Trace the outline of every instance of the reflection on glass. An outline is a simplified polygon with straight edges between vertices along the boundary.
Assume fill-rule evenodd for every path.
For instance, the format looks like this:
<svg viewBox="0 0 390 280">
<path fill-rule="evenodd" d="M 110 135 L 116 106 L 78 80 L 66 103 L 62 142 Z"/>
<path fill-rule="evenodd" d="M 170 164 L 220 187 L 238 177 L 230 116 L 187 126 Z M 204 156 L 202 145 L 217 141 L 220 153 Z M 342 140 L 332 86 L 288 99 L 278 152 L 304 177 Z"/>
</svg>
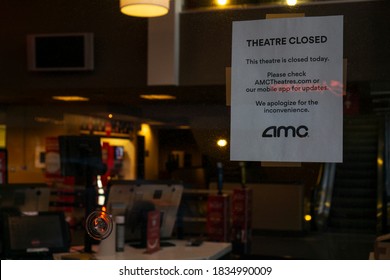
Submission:
<svg viewBox="0 0 390 280">
<path fill-rule="evenodd" d="M 102 210 L 98 210 L 94 211 L 88 215 L 85 226 L 88 234 L 93 238 L 96 240 L 103 240 L 105 239 L 111 234 L 113 226 L 113 222 L 111 216 L 104 211 L 104 207 L 103 206 Z"/>
</svg>

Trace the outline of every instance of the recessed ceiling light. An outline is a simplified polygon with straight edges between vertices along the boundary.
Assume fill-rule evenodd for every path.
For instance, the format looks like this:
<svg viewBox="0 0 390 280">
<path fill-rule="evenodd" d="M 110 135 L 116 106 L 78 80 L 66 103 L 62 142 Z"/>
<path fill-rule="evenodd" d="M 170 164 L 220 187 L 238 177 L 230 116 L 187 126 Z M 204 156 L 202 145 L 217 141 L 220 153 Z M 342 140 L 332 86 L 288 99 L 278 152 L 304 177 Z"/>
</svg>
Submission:
<svg viewBox="0 0 390 280">
<path fill-rule="evenodd" d="M 288 0 L 286 1 L 287 5 L 291 6 L 295 6 L 297 4 L 297 0 Z"/>
<path fill-rule="evenodd" d="M 172 100 L 176 99 L 176 97 L 171 95 L 163 94 L 143 94 L 145 95 L 140 95 L 141 98 L 151 100 Z"/>
<path fill-rule="evenodd" d="M 217 5 L 222 6 L 227 5 L 228 4 L 228 0 L 216 0 Z"/>
<path fill-rule="evenodd" d="M 52 97 L 54 100 L 67 101 L 89 101 L 89 98 L 84 97 L 80 96 L 54 96 Z"/>
</svg>

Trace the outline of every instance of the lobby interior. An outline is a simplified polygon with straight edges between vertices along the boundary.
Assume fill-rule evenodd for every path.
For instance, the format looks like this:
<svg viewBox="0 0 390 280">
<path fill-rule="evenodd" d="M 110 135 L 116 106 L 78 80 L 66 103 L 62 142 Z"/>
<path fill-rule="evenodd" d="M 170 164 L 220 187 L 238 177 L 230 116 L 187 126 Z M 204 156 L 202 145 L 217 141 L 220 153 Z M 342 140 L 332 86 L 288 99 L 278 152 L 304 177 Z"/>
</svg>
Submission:
<svg viewBox="0 0 390 280">
<path fill-rule="evenodd" d="M 344 15 L 344 53 L 346 72 L 346 94 L 344 98 L 344 163 L 329 165 L 322 163 L 302 162 L 298 166 L 282 165 L 270 166 L 257 162 L 246 162 L 246 180 L 249 184 L 287 186 L 282 193 L 274 191 L 269 195 L 281 204 L 257 209 L 268 212 L 260 214 L 283 219 L 263 227 L 260 221 L 254 222 L 251 253 L 239 257 L 253 259 L 368 259 L 378 236 L 390 232 L 390 185 L 388 181 L 388 153 L 390 145 L 388 120 L 390 85 L 390 22 L 388 18 L 390 7 L 389 1 L 335 0 L 300 1 L 294 6 L 289 6 L 283 1 L 234 0 L 224 7 L 217 6 L 214 1 L 177 0 L 172 2 L 169 16 L 150 19 L 127 16 L 120 12 L 118 0 L 83 1 L 71 0 L 50 0 L 22 1 L 3 0 L 0 4 L 0 35 L 2 43 L 0 47 L 0 143 L 7 152 L 7 184 L 45 184 L 45 170 L 37 161 L 37 156 L 45 149 L 45 139 L 59 135 L 80 133 L 81 127 L 90 121 L 110 121 L 110 129 L 114 129 L 114 122 L 132 126 L 131 142 L 139 136 L 144 137 L 143 170 L 139 171 L 133 166 L 142 164 L 136 158 L 137 146 L 133 152 L 131 179 L 161 180 L 170 179 L 183 179 L 187 190 L 210 190 L 217 180 L 217 162 L 223 162 L 225 186 L 241 183 L 240 162 L 230 160 L 229 145 L 222 148 L 215 145 L 218 139 L 230 137 L 230 113 L 227 69 L 231 67 L 232 23 L 236 21 L 264 19 L 270 14 L 300 14 L 308 17 Z M 87 33 L 93 34 L 93 69 L 85 71 L 35 71 L 28 68 L 28 36 L 36 34 L 70 34 Z M 327 215 L 319 214 L 320 196 L 329 188 L 324 173 L 335 167 L 333 192 L 326 197 L 333 200 L 335 207 L 329 206 Z M 53 96 L 85 96 L 85 101 L 66 102 L 54 99 Z M 170 157 L 172 153 L 180 157 L 180 166 L 170 170 Z M 188 236 L 205 236 L 188 222 Z M 171 99 L 144 99 L 145 95 L 168 95 Z M 353 140 L 368 138 L 375 144 L 360 145 Z M 302 215 L 297 219 L 291 216 L 291 211 L 301 211 Z M 384 158 L 380 169 L 377 163 L 379 154 Z M 290 193 L 290 186 L 300 186 Z M 193 174 L 202 169 L 201 177 Z M 298 198 L 293 198 L 297 191 L 302 195 Z M 370 202 L 361 201 L 369 195 Z"/>
</svg>

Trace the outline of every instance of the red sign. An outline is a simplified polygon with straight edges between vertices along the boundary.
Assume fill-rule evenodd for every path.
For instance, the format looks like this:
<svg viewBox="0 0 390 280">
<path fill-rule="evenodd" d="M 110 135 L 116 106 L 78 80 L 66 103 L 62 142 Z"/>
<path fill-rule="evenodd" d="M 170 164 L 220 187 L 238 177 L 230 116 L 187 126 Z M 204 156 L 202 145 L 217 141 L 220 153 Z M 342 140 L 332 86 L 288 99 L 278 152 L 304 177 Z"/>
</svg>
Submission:
<svg viewBox="0 0 390 280">
<path fill-rule="evenodd" d="M 6 150 L 2 149 L 1 151 L 0 149 L 0 173 L 1 171 L 0 178 L 0 184 L 7 184 L 7 154 Z"/>
<path fill-rule="evenodd" d="M 244 188 L 240 188 L 238 189 L 234 189 L 232 199 L 232 237 L 233 247 L 234 251 L 238 251 L 240 253 L 247 253 L 250 247 L 251 235 L 252 209 L 252 198 L 253 194 L 252 189 Z"/>
<path fill-rule="evenodd" d="M 146 252 L 148 253 L 152 253 L 160 250 L 160 211 L 156 210 L 154 211 L 150 211 L 148 212 L 147 231 L 147 237 Z"/>
<path fill-rule="evenodd" d="M 61 171 L 60 153 L 59 142 L 58 137 L 47 137 L 45 143 L 45 162 L 46 166 L 45 171 L 46 183 L 50 186 L 55 188 L 58 193 L 55 197 L 51 202 L 52 210 L 59 211 L 68 212 L 72 212 L 75 200 L 74 191 L 74 177 L 66 177 L 62 176 Z"/>
<path fill-rule="evenodd" d="M 222 195 L 216 194 L 218 195 L 211 195 L 208 197 L 207 208 L 207 231 L 209 239 L 213 241 L 227 242 L 230 241 L 230 216 L 229 209 L 230 211 L 229 202 L 229 197 L 226 195 Z"/>
</svg>

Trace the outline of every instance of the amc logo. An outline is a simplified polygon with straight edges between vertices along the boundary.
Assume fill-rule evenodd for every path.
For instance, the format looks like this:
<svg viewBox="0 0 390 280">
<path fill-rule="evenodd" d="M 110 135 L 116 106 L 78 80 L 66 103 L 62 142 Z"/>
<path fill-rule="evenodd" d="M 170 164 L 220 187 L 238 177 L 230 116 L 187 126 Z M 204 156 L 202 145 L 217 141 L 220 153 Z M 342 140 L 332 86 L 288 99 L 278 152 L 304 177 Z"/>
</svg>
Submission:
<svg viewBox="0 0 390 280">
<path fill-rule="evenodd" d="M 272 126 L 268 127 L 263 131 L 262 136 L 262 137 L 269 138 L 290 137 L 296 138 L 294 137 L 304 138 L 308 136 L 308 130 L 309 130 L 307 126 L 302 125 L 297 127 L 291 126 Z"/>
</svg>

